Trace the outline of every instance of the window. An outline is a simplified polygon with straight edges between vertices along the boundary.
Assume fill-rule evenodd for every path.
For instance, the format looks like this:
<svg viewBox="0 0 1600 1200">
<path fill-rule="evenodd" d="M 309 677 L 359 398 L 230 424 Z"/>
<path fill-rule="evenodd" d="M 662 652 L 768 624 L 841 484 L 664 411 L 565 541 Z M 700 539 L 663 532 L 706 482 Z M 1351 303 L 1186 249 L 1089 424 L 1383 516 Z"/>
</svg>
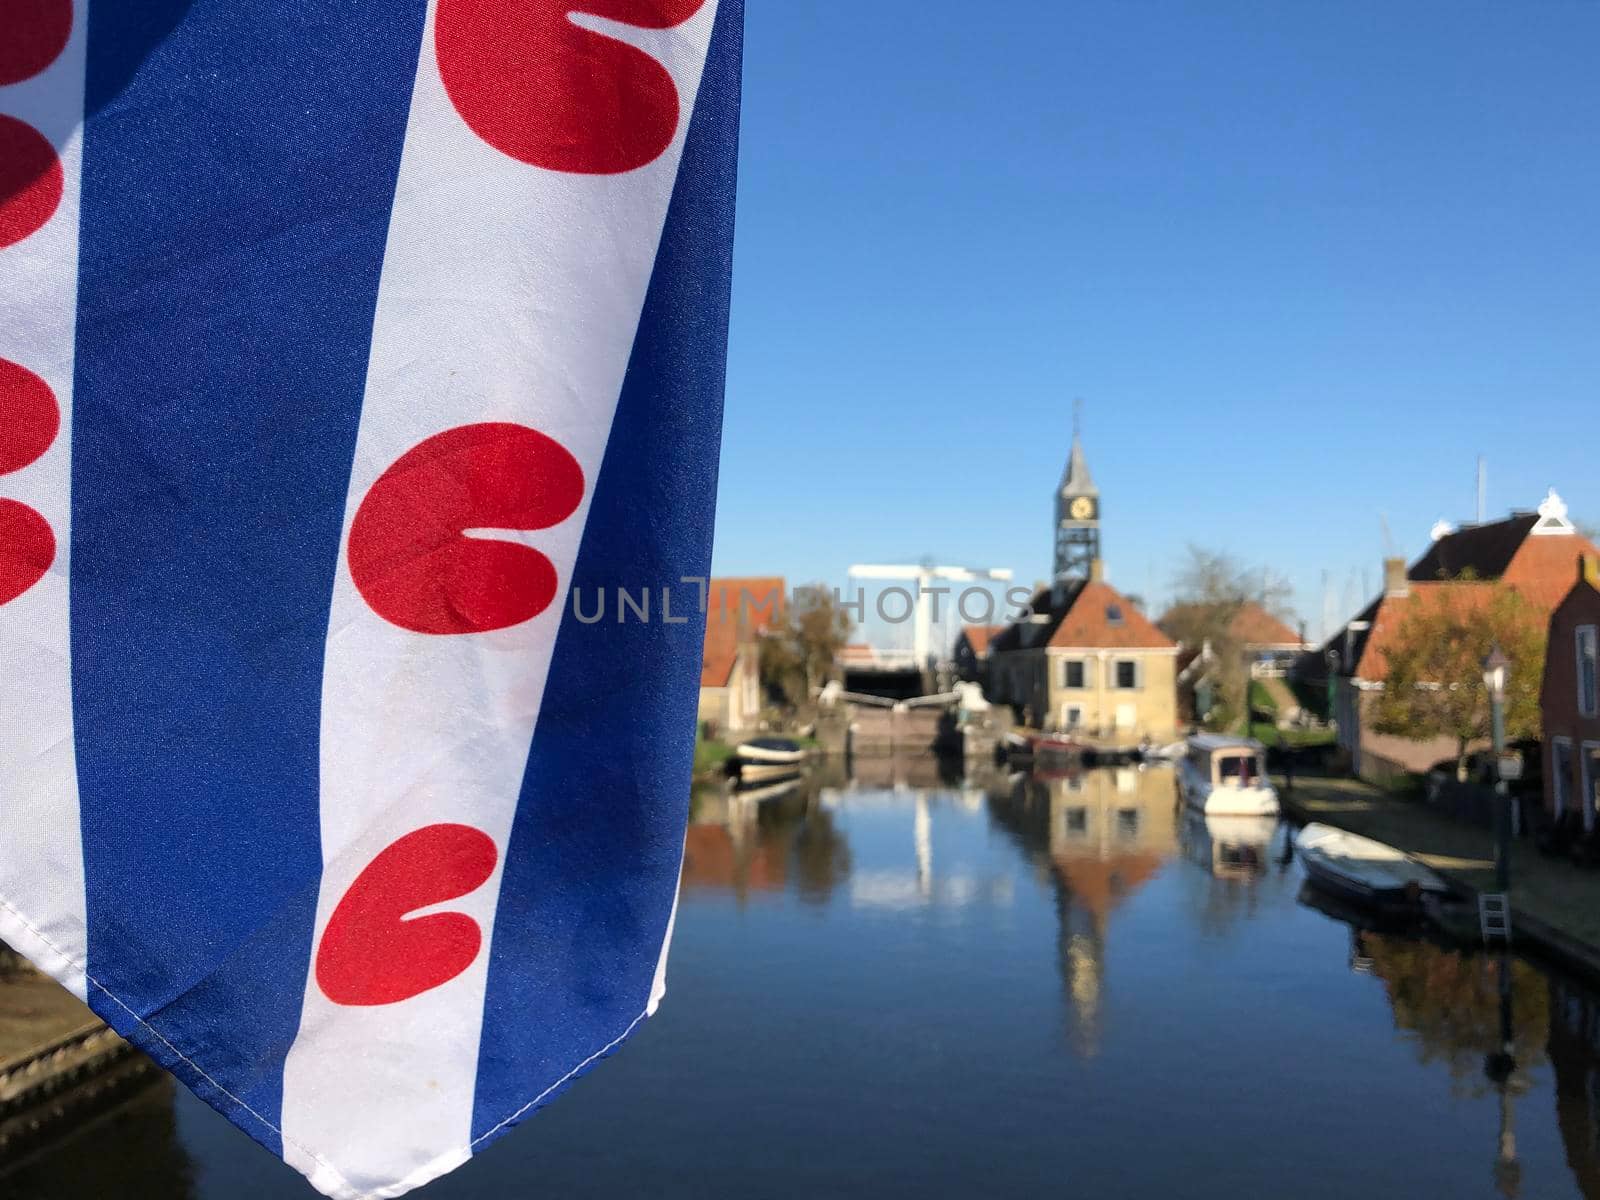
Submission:
<svg viewBox="0 0 1600 1200">
<path fill-rule="evenodd" d="M 1085 662 L 1080 659 L 1068 659 L 1063 662 L 1062 679 L 1062 686 L 1067 689 L 1080 690 L 1086 686 L 1085 677 Z"/>
<path fill-rule="evenodd" d="M 1135 660 L 1116 660 L 1113 665 L 1113 686 L 1118 689 L 1128 690 L 1138 689 L 1139 685 L 1139 663 Z"/>
<path fill-rule="evenodd" d="M 1082 725 L 1082 708 L 1074 706 L 1066 709 L 1065 718 L 1066 716 L 1065 724 L 1067 729 L 1075 729 Z"/>
<path fill-rule="evenodd" d="M 1585 717 L 1600 715 L 1600 691 L 1597 687 L 1597 626 L 1590 625 L 1578 628 L 1576 635 L 1578 666 L 1578 703 L 1580 714 Z"/>
<path fill-rule="evenodd" d="M 1596 814 L 1600 809 L 1600 743 L 1585 743 L 1583 748 L 1582 767 L 1582 787 L 1581 796 L 1584 809 L 1584 823 L 1587 828 L 1593 827 Z"/>
<path fill-rule="evenodd" d="M 1242 787 L 1256 786 L 1264 777 L 1259 763 L 1255 755 L 1226 755 L 1218 758 L 1219 777 L 1225 785 L 1236 785 Z"/>
<path fill-rule="evenodd" d="M 1106 618 L 1109 625 L 1114 626 L 1121 626 L 1125 623 L 1123 611 L 1121 606 L 1116 604 L 1107 605 L 1106 612 Z"/>
<path fill-rule="evenodd" d="M 1116 811 L 1116 825 L 1118 837 L 1125 840 L 1132 840 L 1138 836 L 1140 821 L 1140 814 L 1137 808 L 1123 808 Z"/>
<path fill-rule="evenodd" d="M 1552 795 L 1554 803 L 1555 815 L 1559 817 L 1567 811 L 1571 800 L 1573 773 L 1573 748 L 1570 739 L 1559 737 L 1552 739 Z"/>
<path fill-rule="evenodd" d="M 1073 807 L 1065 810 L 1064 819 L 1065 831 L 1070 836 L 1085 836 L 1088 828 L 1088 811 L 1086 807 Z"/>
</svg>

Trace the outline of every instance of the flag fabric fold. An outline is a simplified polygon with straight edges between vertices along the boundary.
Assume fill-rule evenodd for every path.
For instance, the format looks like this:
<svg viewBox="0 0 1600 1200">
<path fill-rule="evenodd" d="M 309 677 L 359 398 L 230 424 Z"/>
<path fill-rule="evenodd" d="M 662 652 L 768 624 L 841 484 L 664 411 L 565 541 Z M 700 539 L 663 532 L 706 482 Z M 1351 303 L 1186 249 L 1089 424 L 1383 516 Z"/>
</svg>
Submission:
<svg viewBox="0 0 1600 1200">
<path fill-rule="evenodd" d="M 231 0 L 30 0 L 1 7 L 0 116 L 0 689 L 0 935 L 329 1196 L 394 1197 L 458 1166 L 619 1045 L 660 1001 L 682 851 L 720 427 L 730 277 L 743 0 L 345 0 L 286 9 Z M 648 602 L 585 620 L 571 599 L 621 590 Z"/>
</svg>

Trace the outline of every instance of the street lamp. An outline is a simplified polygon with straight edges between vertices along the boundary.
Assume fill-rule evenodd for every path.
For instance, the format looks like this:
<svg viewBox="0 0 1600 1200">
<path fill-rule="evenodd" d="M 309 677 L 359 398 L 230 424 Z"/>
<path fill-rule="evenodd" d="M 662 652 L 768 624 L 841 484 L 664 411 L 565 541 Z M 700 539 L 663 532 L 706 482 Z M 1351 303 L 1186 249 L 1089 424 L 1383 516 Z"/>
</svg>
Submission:
<svg viewBox="0 0 1600 1200">
<path fill-rule="evenodd" d="M 1507 681 L 1512 663 L 1496 640 L 1482 665 L 1484 685 L 1490 702 L 1493 753 L 1495 757 L 1495 857 L 1497 890 L 1503 894 L 1509 887 L 1510 861 L 1510 808 L 1509 795 L 1501 764 L 1505 751 L 1505 720 L 1504 715 Z"/>
<path fill-rule="evenodd" d="M 1327 672 L 1327 722 L 1330 727 L 1336 726 L 1337 682 L 1337 676 L 1340 663 L 1340 653 L 1335 649 L 1329 649 L 1325 655 L 1325 660 Z"/>
</svg>

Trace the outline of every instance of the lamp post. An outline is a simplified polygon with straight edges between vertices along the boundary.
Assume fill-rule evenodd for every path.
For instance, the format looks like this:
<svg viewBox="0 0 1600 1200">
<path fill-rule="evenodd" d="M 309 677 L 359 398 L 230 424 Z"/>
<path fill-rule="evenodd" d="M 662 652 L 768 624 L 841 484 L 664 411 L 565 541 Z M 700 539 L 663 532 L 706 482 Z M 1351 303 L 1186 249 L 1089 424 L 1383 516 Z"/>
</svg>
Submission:
<svg viewBox="0 0 1600 1200">
<path fill-rule="evenodd" d="M 1508 788 L 1502 773 L 1501 761 L 1505 751 L 1505 710 L 1506 688 L 1511 662 L 1496 641 L 1483 662 L 1483 678 L 1490 704 L 1493 753 L 1495 757 L 1495 858 L 1497 891 L 1504 893 L 1509 889 L 1510 863 L 1510 808 Z"/>
<path fill-rule="evenodd" d="M 1337 650 L 1331 649 L 1326 652 L 1325 659 L 1327 671 L 1327 720 L 1330 727 L 1336 726 L 1337 680 L 1337 675 L 1340 662 L 1340 656 Z"/>
</svg>

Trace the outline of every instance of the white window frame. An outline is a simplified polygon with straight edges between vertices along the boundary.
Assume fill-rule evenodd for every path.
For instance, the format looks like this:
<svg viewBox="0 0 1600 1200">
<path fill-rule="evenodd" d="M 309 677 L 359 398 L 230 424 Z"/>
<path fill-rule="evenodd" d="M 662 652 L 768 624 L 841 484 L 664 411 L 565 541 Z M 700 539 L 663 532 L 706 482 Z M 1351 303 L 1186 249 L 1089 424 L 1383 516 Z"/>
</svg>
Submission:
<svg viewBox="0 0 1600 1200">
<path fill-rule="evenodd" d="M 1143 664 L 1141 660 L 1136 658 L 1113 658 L 1109 660 L 1110 666 L 1110 675 L 1109 684 L 1112 691 L 1141 691 L 1143 686 Z M 1118 682 L 1118 669 L 1124 662 L 1132 665 L 1134 669 L 1134 683 L 1129 687 L 1123 687 Z"/>
<path fill-rule="evenodd" d="M 1600 628 L 1592 624 L 1577 627 L 1575 634 L 1577 677 L 1576 681 L 1578 709 L 1581 717 L 1592 718 L 1600 714 Z M 1585 673 L 1586 665 L 1588 670 L 1587 681 L 1587 695 L 1585 689 L 1586 680 Z"/>
<path fill-rule="evenodd" d="M 1573 742 L 1570 737 L 1562 736 L 1551 737 L 1551 774 L 1554 784 L 1555 817 L 1559 818 L 1564 815 L 1570 804 L 1573 780 Z M 1560 769 L 1563 750 L 1566 756 L 1566 770 Z"/>
<path fill-rule="evenodd" d="M 1600 779 L 1592 772 L 1591 767 L 1595 762 L 1595 756 L 1600 755 L 1600 741 L 1585 741 L 1581 744 L 1579 778 L 1582 791 L 1581 800 L 1583 807 L 1585 829 L 1593 830 L 1596 816 L 1595 805 L 1596 798 L 1595 791 Z"/>
</svg>

